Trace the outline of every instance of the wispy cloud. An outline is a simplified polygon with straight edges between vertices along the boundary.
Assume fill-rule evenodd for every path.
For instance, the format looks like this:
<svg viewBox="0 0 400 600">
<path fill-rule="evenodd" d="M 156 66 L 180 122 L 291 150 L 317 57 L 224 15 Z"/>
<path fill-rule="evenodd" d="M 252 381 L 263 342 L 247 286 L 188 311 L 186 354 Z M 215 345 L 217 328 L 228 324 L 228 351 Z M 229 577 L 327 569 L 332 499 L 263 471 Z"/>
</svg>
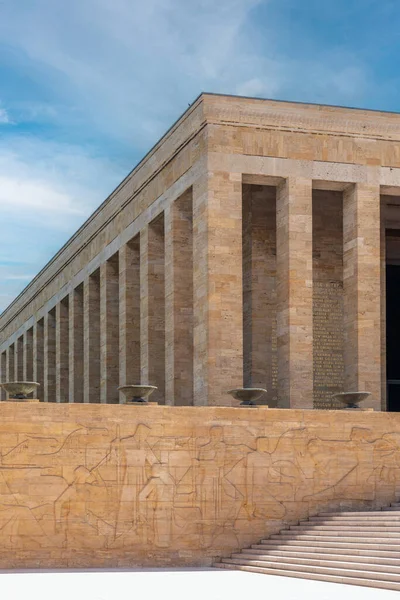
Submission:
<svg viewBox="0 0 400 600">
<path fill-rule="evenodd" d="M 385 85 L 376 85 L 371 68 L 372 62 L 370 36 L 367 44 L 359 38 L 361 28 L 346 27 L 372 13 L 374 40 L 378 39 L 379 16 L 385 12 L 378 0 L 368 0 L 368 12 L 362 0 L 337 0 L 334 6 L 311 0 L 300 3 L 294 0 L 109 0 L 21 0 L 0 2 L 1 86 L 0 121 L 0 203 L 2 230 L 0 237 L 0 309 L 23 288 L 25 274 L 37 272 L 188 105 L 202 91 L 341 104 L 366 104 L 378 89 L 384 98 Z M 392 35 L 385 34 L 385 39 L 395 39 L 397 30 L 395 2 L 386 5 L 386 19 L 392 23 Z M 391 94 L 397 98 L 397 86 L 393 84 Z"/>
<path fill-rule="evenodd" d="M 262 25 L 254 18 L 258 9 L 268 10 L 270 2 L 262 0 L 148 0 L 142 3 L 125 0 L 72 0 L 66 3 L 55 0 L 38 0 L 33 4 L 7 3 L 0 27 L 0 37 L 11 46 L 16 46 L 34 64 L 47 69 L 54 95 L 73 104 L 90 125 L 112 137 L 132 143 L 143 150 L 149 146 L 200 91 L 211 91 L 277 97 L 295 93 L 296 98 L 301 94 L 311 100 L 315 91 L 320 95 L 325 94 L 327 100 L 343 102 L 361 92 L 355 81 L 353 86 L 344 84 L 345 75 L 352 69 L 362 70 L 364 66 L 349 52 L 327 51 L 308 60 L 280 55 L 276 50 L 276 33 L 266 17 Z"/>
<path fill-rule="evenodd" d="M 5 108 L 0 107 L 0 125 L 9 124 L 13 123 L 8 113 Z"/>
<path fill-rule="evenodd" d="M 4 277 L 5 280 L 14 280 L 29 281 L 33 279 L 35 275 L 36 274 L 9 274 Z"/>
<path fill-rule="evenodd" d="M 110 193 L 124 173 L 106 159 L 92 156 L 81 148 L 53 142 L 34 140 L 22 136 L 0 142 L 0 214 L 18 217 L 20 222 L 30 222 L 43 229 L 54 227 L 60 230 L 68 229 L 89 215 L 102 200 L 105 189 Z"/>
<path fill-rule="evenodd" d="M 79 147 L 23 137 L 18 137 L 11 140 L 0 141 L 0 213 L 1 217 L 0 254 L 0 313 L 23 288 L 97 207 L 108 193 L 118 184 L 125 172 L 106 159 L 92 154 Z"/>
</svg>

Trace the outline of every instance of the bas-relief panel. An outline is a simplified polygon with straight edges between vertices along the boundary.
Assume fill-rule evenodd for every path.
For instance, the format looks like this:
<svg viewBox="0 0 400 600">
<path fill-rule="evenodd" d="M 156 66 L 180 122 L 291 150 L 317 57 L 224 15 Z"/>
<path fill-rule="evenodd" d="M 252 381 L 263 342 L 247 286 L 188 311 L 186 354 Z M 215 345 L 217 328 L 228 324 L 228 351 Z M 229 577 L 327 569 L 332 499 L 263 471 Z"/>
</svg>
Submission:
<svg viewBox="0 0 400 600">
<path fill-rule="evenodd" d="M 18 423 L 17 432 L 12 434 L 13 424 L 0 427 L 0 566 L 38 564 L 48 554 L 57 565 L 76 565 L 75 551 L 82 566 L 126 564 L 124 557 L 132 564 L 205 564 L 207 557 L 215 557 L 252 543 L 294 521 L 328 507 L 378 504 L 392 501 L 400 474 L 400 420 L 392 432 L 376 433 L 373 426 L 346 425 L 344 416 L 336 427 L 320 425 L 317 418 L 293 422 L 284 418 L 294 411 L 263 411 L 276 414 L 276 418 L 264 423 L 258 418 L 245 417 L 243 409 L 226 409 L 233 411 L 229 421 L 220 417 L 207 424 L 207 409 L 203 409 L 205 418 L 168 420 L 141 417 L 137 422 L 119 424 L 100 418 L 96 424 L 64 424 L 62 434 L 50 421 L 41 426 Z"/>
</svg>

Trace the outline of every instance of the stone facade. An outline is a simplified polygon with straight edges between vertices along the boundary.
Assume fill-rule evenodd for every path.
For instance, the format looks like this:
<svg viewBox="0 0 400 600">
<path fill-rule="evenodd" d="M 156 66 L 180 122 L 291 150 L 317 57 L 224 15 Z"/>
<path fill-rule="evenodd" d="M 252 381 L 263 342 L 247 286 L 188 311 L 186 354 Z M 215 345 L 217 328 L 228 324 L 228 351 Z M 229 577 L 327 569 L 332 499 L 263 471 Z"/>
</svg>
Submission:
<svg viewBox="0 0 400 600">
<path fill-rule="evenodd" d="M 384 412 L 282 410 L 265 408 L 128 406 L 96 404 L 18 403 L 2 402 L 0 406 L 0 441 L 2 469 L 0 475 L 0 568 L 207 566 L 214 560 L 255 543 L 285 527 L 323 511 L 362 508 L 367 510 L 388 505 L 398 497 L 400 460 L 400 416 Z"/>
<path fill-rule="evenodd" d="M 0 317 L 1 380 L 22 378 L 30 374 L 41 383 L 41 400 L 53 402 L 118 403 L 117 385 L 140 382 L 159 386 L 154 400 L 171 405 L 232 405 L 226 390 L 243 384 L 268 387 L 267 403 L 288 408 L 330 408 L 333 392 L 363 388 L 373 393 L 367 405 L 377 410 L 386 409 L 385 266 L 389 260 L 399 260 L 398 244 L 387 239 L 387 230 L 400 230 L 400 115 L 380 112 L 202 94 L 140 163 Z"/>
</svg>

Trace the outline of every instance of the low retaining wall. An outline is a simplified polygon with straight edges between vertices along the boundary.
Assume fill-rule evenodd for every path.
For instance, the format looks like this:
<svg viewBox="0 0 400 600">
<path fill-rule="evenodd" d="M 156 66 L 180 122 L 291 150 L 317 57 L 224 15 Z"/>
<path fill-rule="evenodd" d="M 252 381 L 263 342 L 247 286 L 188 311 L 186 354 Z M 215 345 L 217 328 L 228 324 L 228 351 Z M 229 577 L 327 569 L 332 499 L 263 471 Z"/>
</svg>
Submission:
<svg viewBox="0 0 400 600">
<path fill-rule="evenodd" d="M 278 531 L 289 524 L 326 509 L 382 506 L 395 500 L 400 480 L 400 414 L 366 412 L 151 406 L 30 404 L 0 403 L 0 567 L 86 567 L 208 565 L 215 559 Z"/>
</svg>

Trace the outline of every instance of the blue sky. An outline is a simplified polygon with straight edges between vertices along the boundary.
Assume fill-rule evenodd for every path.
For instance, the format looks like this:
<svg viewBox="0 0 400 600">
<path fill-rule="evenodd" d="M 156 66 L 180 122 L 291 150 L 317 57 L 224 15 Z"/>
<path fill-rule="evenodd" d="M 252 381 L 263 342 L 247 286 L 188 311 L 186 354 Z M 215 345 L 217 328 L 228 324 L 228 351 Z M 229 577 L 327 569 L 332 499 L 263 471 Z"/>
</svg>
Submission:
<svg viewBox="0 0 400 600">
<path fill-rule="evenodd" d="M 397 0 L 317 0 L 45 0 L 0 0 L 0 311 L 6 307 L 122 179 L 202 90 L 206 91 L 400 111 L 400 8 Z"/>
</svg>

